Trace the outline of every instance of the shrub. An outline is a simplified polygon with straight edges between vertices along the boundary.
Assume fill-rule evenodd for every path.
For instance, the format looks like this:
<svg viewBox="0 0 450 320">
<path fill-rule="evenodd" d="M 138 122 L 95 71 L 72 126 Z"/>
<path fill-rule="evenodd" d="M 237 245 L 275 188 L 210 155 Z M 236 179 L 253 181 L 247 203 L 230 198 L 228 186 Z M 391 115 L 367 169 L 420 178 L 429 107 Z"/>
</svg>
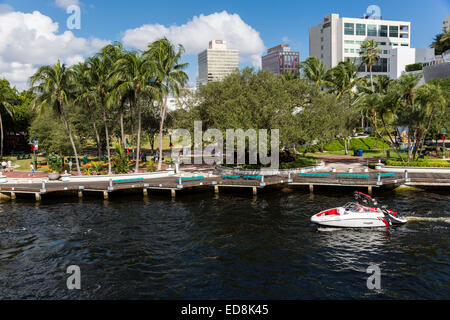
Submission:
<svg viewBox="0 0 450 320">
<path fill-rule="evenodd" d="M 417 62 L 419 63 L 410 64 L 405 66 L 406 73 L 407 72 L 418 71 L 423 69 L 423 63 L 421 62 Z"/>
<path fill-rule="evenodd" d="M 59 155 L 52 153 L 51 152 L 48 156 L 49 172 L 60 172 L 61 169 L 62 159 Z"/>
<path fill-rule="evenodd" d="M 385 165 L 392 166 L 413 167 L 450 167 L 450 161 L 441 160 L 441 161 L 437 160 L 435 161 L 427 160 L 423 160 L 406 162 L 391 160 L 387 160 Z"/>
</svg>

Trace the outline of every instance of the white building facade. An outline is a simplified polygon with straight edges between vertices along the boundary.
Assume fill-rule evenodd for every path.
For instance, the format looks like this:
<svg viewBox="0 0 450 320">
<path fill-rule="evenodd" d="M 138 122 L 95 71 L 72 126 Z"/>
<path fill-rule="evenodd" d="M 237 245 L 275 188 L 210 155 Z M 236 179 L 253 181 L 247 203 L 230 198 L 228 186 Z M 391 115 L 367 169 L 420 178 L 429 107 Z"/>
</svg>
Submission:
<svg viewBox="0 0 450 320">
<path fill-rule="evenodd" d="M 222 40 L 212 40 L 209 44 L 209 48 L 202 52 L 198 56 L 198 76 L 197 85 L 198 87 L 212 81 L 220 81 L 230 74 L 239 69 L 239 51 L 228 49 L 226 41 Z"/>
<path fill-rule="evenodd" d="M 337 14 L 332 14 L 324 17 L 322 24 L 311 27 L 309 31 L 309 51 L 310 56 L 315 56 L 323 61 L 327 68 L 335 67 L 338 63 L 348 58 L 360 61 L 361 44 L 367 40 L 373 40 L 378 43 L 378 47 L 381 51 L 380 56 L 381 59 L 374 65 L 372 70 L 374 75 L 390 75 L 390 60 L 391 50 L 398 48 L 410 48 L 411 30 L 411 26 L 410 22 L 385 20 L 378 19 L 350 18 L 341 17 Z M 360 71 L 363 75 L 369 72 L 364 65 Z"/>
<path fill-rule="evenodd" d="M 450 32 L 450 15 L 449 13 L 446 17 L 446 18 L 443 19 L 442 24 L 442 29 L 444 33 L 446 32 Z"/>
<path fill-rule="evenodd" d="M 428 64 L 435 60 L 434 48 L 427 48 L 423 49 L 413 48 L 400 47 L 391 50 L 390 59 L 390 70 L 389 77 L 392 79 L 396 79 L 400 77 L 405 71 L 406 66 L 412 64 L 419 63 Z"/>
</svg>

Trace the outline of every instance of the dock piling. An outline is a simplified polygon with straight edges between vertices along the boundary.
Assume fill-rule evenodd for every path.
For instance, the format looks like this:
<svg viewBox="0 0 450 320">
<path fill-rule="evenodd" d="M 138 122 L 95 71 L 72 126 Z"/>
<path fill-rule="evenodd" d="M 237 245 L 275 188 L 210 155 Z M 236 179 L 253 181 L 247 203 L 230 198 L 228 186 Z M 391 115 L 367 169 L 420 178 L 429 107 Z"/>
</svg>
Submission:
<svg viewBox="0 0 450 320">
<path fill-rule="evenodd" d="M 35 193 L 35 197 L 36 201 L 40 201 L 41 200 L 41 196 L 40 193 Z"/>
<path fill-rule="evenodd" d="M 220 186 L 216 185 L 215 184 L 214 189 L 215 194 L 219 194 L 219 187 Z"/>
<path fill-rule="evenodd" d="M 253 195 L 256 196 L 257 194 L 257 187 L 253 187 L 252 189 L 253 191 Z"/>
<path fill-rule="evenodd" d="M 314 191 L 314 186 L 315 185 L 311 184 L 310 183 L 309 188 L 310 193 L 313 193 Z"/>
<path fill-rule="evenodd" d="M 172 198 L 175 198 L 176 196 L 176 190 L 175 189 L 171 189 L 171 194 Z"/>
<path fill-rule="evenodd" d="M 108 200 L 109 196 L 108 192 L 106 191 L 103 192 L 104 200 Z"/>
</svg>

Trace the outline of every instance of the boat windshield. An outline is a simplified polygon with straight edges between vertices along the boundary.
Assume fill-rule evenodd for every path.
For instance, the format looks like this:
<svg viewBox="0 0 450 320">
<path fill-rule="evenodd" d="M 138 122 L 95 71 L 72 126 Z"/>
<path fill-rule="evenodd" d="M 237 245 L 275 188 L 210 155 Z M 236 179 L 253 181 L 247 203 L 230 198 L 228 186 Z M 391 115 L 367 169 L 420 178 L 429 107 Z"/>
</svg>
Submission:
<svg viewBox="0 0 450 320">
<path fill-rule="evenodd" d="M 357 203 L 347 203 L 344 207 L 345 210 L 348 211 L 357 212 L 362 207 Z"/>
</svg>

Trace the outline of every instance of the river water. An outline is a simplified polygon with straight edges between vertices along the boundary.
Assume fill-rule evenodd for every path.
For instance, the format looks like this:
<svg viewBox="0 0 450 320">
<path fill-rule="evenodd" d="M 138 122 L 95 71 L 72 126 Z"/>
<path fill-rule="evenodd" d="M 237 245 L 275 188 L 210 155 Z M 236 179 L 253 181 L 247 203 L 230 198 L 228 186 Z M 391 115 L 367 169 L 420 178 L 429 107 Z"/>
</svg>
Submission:
<svg viewBox="0 0 450 320">
<path fill-rule="evenodd" d="M 0 299 L 234 299 L 448 299 L 450 295 L 450 197 L 448 192 L 386 191 L 376 195 L 377 199 L 405 216 L 434 218 L 449 217 L 447 221 L 416 221 L 393 229 L 320 231 L 310 223 L 310 216 L 322 210 L 341 205 L 352 200 L 352 192 L 323 191 L 311 196 L 302 189 L 270 190 L 253 198 L 248 190 L 237 193 L 223 193 L 217 196 L 211 192 L 184 194 L 173 200 L 166 194 L 116 197 L 108 201 L 92 198 L 45 199 L 40 203 L 19 199 L 15 202 L 0 202 Z M 81 272 L 81 290 L 68 290 L 66 268 L 71 265 L 79 265 Z M 378 265 L 381 271 L 381 290 L 367 289 L 367 268 L 371 265 Z"/>
</svg>

